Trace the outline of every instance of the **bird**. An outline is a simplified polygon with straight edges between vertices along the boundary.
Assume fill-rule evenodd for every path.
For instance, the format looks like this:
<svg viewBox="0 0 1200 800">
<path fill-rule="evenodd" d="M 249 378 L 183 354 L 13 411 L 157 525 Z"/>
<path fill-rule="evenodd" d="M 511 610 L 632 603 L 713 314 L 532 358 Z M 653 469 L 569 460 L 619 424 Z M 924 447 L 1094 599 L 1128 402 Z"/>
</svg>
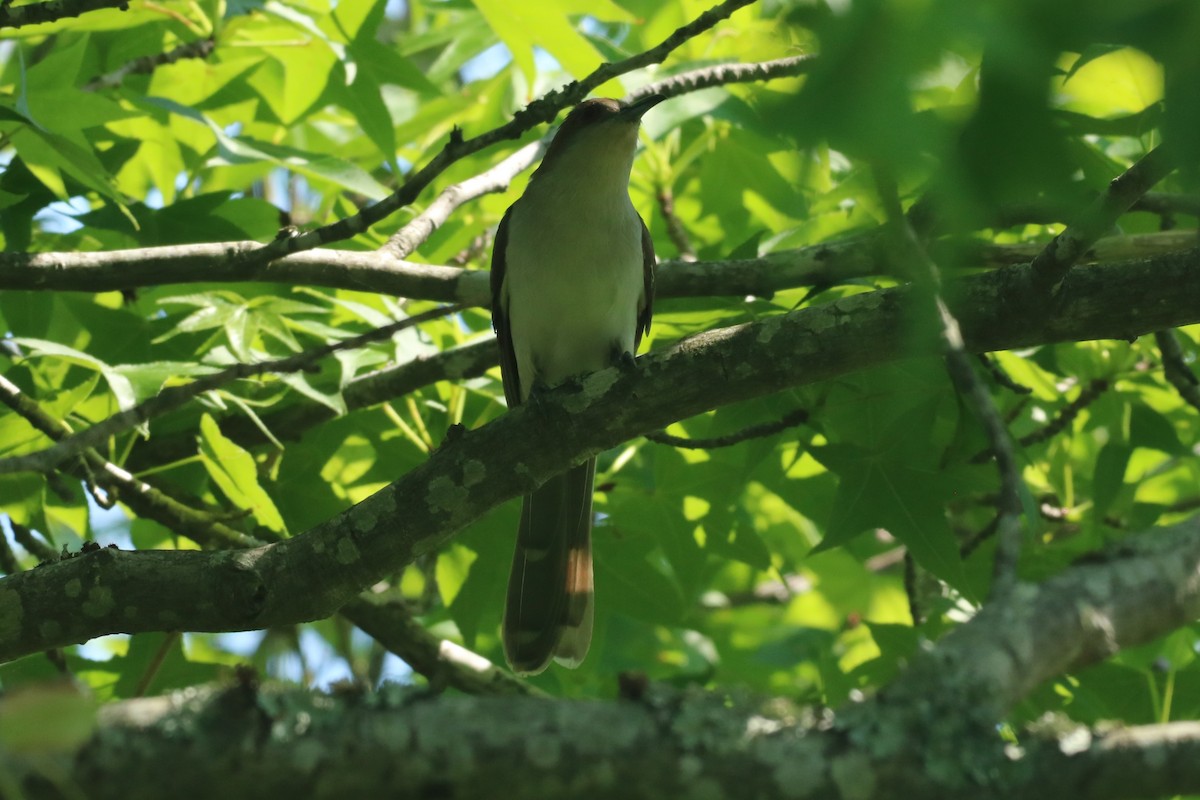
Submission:
<svg viewBox="0 0 1200 800">
<path fill-rule="evenodd" d="M 529 401 L 532 394 L 559 385 L 573 377 L 617 364 L 630 364 L 651 323 L 655 259 L 651 234 L 629 198 L 628 187 L 642 116 L 666 98 L 655 93 L 630 102 L 598 97 L 581 102 L 567 115 L 523 194 L 508 208 L 497 230 L 491 264 L 492 322 L 499 346 L 503 390 L 510 409 Z M 531 675 L 544 671 L 552 659 L 571 669 L 582 663 L 590 646 L 594 609 L 591 539 L 595 457 L 553 477 L 524 497 L 502 624 L 502 640 L 507 661 L 516 674 Z"/>
</svg>

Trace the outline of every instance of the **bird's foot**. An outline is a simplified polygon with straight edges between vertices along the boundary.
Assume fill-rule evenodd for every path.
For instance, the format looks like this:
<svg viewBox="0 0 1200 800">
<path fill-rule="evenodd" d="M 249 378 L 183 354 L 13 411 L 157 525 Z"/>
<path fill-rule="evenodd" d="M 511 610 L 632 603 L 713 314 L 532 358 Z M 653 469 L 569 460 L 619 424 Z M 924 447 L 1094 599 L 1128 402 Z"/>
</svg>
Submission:
<svg viewBox="0 0 1200 800">
<path fill-rule="evenodd" d="M 636 361 L 633 353 L 619 346 L 614 346 L 611 356 L 611 361 L 614 366 L 623 371 L 631 371 L 636 369 Z"/>
</svg>

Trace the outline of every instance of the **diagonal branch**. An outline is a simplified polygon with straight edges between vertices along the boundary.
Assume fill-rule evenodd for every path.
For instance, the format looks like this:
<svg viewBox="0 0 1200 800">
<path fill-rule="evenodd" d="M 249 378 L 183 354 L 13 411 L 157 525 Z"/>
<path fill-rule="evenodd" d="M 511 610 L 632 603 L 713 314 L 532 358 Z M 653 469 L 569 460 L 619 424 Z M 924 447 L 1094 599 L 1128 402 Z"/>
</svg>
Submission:
<svg viewBox="0 0 1200 800">
<path fill-rule="evenodd" d="M 744 82 L 757 82 L 806 75 L 816 65 L 817 55 L 805 54 L 763 62 L 719 64 L 687 71 L 652 83 L 632 94 L 632 99 L 655 93 L 670 97 L 715 86 Z"/>
<path fill-rule="evenodd" d="M 393 258 L 402 259 L 414 252 L 461 205 L 485 194 L 504 191 L 515 176 L 539 161 L 549 143 L 550 134 L 525 146 L 484 172 L 444 189 L 433 203 L 391 237 L 381 249 Z"/>
<path fill-rule="evenodd" d="M 402 259 L 414 252 L 461 205 L 485 194 L 504 191 L 515 176 L 539 162 L 553 134 L 548 133 L 537 141 L 527 145 L 485 172 L 444 189 L 429 207 L 390 238 L 382 249 L 394 258 Z M 800 56 L 765 62 L 722 64 L 693 71 L 648 84 L 631 95 L 631 99 L 655 93 L 670 97 L 712 86 L 738 82 L 764 81 L 802 74 L 808 70 L 812 61 L 812 56 Z"/>
<path fill-rule="evenodd" d="M 128 0 L 48 0 L 44 2 L 15 6 L 6 3 L 0 6 L 0 28 L 9 27 L 19 27 L 76 17 L 92 11 L 108 8 L 116 8 L 123 11 L 128 10 Z"/>
<path fill-rule="evenodd" d="M 1165 330 L 1154 333 L 1162 356 L 1165 377 L 1176 389 L 1182 398 L 1193 407 L 1200 411 L 1200 381 L 1186 362 L 1174 330 Z"/>
<path fill-rule="evenodd" d="M 516 138 L 537 125 L 552 121 L 561 110 L 580 101 L 594 89 L 609 80 L 637 69 L 661 62 L 674 50 L 690 39 L 708 30 L 740 8 L 751 4 L 755 0 L 725 0 L 676 30 L 657 46 L 618 62 L 603 64 L 587 76 L 548 93 L 516 113 L 509 123 L 470 139 L 464 139 L 458 131 L 425 166 L 410 175 L 394 193 L 350 216 L 329 225 L 292 237 L 281 237 L 238 258 L 243 265 L 264 264 L 290 253 L 311 249 L 350 238 L 366 230 L 406 205 L 413 203 L 434 178 L 455 162 L 501 141 Z"/>
<path fill-rule="evenodd" d="M 199 543 L 217 547 L 247 547 L 257 545 L 258 541 L 228 526 L 208 513 L 197 510 L 177 501 L 134 476 L 124 469 L 108 461 L 94 451 L 81 449 L 82 459 L 68 471 L 83 479 L 93 481 L 106 488 L 119 492 L 122 501 L 142 517 L 155 520 Z M 70 428 L 47 413 L 33 400 L 25 395 L 15 384 L 0 375 L 0 400 L 37 429 L 54 440 L 60 441 L 70 436 Z"/>
<path fill-rule="evenodd" d="M 1174 169 L 1174 163 L 1165 145 L 1159 145 L 1110 183 L 1108 191 L 1095 200 L 1078 219 L 1055 237 L 1034 259 L 1032 264 L 1037 281 L 1041 286 L 1056 292 L 1067 272 L 1077 261 L 1134 203 Z"/>
<path fill-rule="evenodd" d="M 460 306 L 443 306 L 404 319 L 357 336 L 282 358 L 249 364 L 240 363 L 182 385 L 167 387 L 154 396 L 130 408 L 121 411 L 82 431 L 64 436 L 52 447 L 29 454 L 0 459 L 0 475 L 23 471 L 47 472 L 86 449 L 94 447 L 114 435 L 125 431 L 183 405 L 202 394 L 237 380 L 269 373 L 291 373 L 306 370 L 318 361 L 334 353 L 358 348 L 372 342 L 389 338 L 396 333 L 427 321 L 439 318 L 460 310 Z"/>
<path fill-rule="evenodd" d="M 341 608 L 340 613 L 427 679 L 434 688 L 450 687 L 474 695 L 523 695 L 546 697 L 545 693 L 493 664 L 488 659 L 449 641 L 435 636 L 414 619 L 401 600 L 364 592 Z"/>
<path fill-rule="evenodd" d="M 913 325 L 927 309 L 910 288 L 900 287 L 851 296 L 755 322 L 709 331 L 638 359 L 636 370 L 609 368 L 547 393 L 545 403 L 522 406 L 438 449 L 423 464 L 358 505 L 294 538 L 249 550 L 233 552 L 122 552 L 106 550 L 0 580 L 0 597 L 19 608 L 0 637 L 0 660 L 106 633 L 164 630 L 162 609 L 177 610 L 195 631 L 257 629 L 326 617 L 362 590 L 445 542 L 453 534 L 508 499 L 525 493 L 570 465 L 645 432 L 704 411 L 903 358 L 943 352 L 938 336 Z M 1057 315 L 1041 315 L 1036 300 L 1042 296 L 1028 267 L 1009 268 L 947 283 L 946 292 L 969 352 L 1019 348 L 1054 341 L 1128 337 L 1200 321 L 1200 250 L 1181 256 L 1078 271 Z M 120 601 L 65 618 L 51 631 L 37 621 L 62 618 L 62 593 L 53 589 L 73 577 Z M 912 338 L 895 336 L 897 330 L 919 331 Z"/>
<path fill-rule="evenodd" d="M 1017 563 L 1020 551 L 1022 506 L 1020 496 L 1023 486 L 1020 470 L 1009 433 L 990 393 L 974 370 L 966 349 L 959 322 L 944 301 L 940 271 L 925 250 L 909 220 L 903 213 L 894 179 L 882 170 L 876 170 L 879 193 L 886 209 L 899 259 L 914 273 L 919 291 L 931 301 L 930 315 L 936 318 L 948 372 L 956 389 L 970 404 L 979 418 L 996 459 L 1000 482 L 997 504 L 997 528 L 999 536 L 993 569 L 992 597 L 1003 597 L 1015 587 Z"/>
<path fill-rule="evenodd" d="M 174 63 L 182 59 L 189 58 L 207 59 L 212 53 L 216 45 L 214 38 L 207 38 L 184 43 L 166 52 L 134 59 L 115 70 L 92 79 L 81 88 L 85 91 L 92 91 L 103 88 L 116 88 L 130 75 L 151 73 L 159 66 Z"/>
</svg>

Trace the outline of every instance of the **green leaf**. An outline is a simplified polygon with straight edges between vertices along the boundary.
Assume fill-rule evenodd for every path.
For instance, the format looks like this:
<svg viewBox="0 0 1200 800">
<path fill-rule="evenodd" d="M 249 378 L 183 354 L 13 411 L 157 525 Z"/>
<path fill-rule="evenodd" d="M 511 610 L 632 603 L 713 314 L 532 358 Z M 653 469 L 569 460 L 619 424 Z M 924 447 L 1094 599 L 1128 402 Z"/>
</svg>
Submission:
<svg viewBox="0 0 1200 800">
<path fill-rule="evenodd" d="M 580 4 L 565 4 L 556 0 L 528 0 L 520 4 L 507 3 L 500 0 L 474 0 L 475 4 L 496 33 L 508 46 L 516 63 L 531 84 L 536 74 L 533 57 L 534 46 L 542 47 L 555 57 L 567 72 L 580 78 L 596 67 L 602 59 L 589 40 L 575 29 L 568 19 L 568 13 L 591 14 L 610 19 L 630 20 L 628 12 L 608 0 L 571 9 Z"/>
<path fill-rule="evenodd" d="M 216 138 L 222 158 L 229 164 L 245 164 L 265 161 L 294 171 L 305 176 L 332 183 L 375 200 L 381 199 L 389 194 L 389 190 L 353 163 L 328 155 L 311 153 L 298 149 L 226 134 L 214 121 L 202 114 L 165 98 L 147 98 L 148 101 L 179 115 L 206 125 Z"/>
<path fill-rule="evenodd" d="M 21 337 L 11 339 L 25 349 L 29 357 L 53 357 L 97 371 L 103 376 L 122 410 L 130 408 L 136 404 L 136 395 L 129 380 L 115 368 L 81 351 L 50 341 Z"/>
<path fill-rule="evenodd" d="M 1131 448 L 1123 443 L 1109 442 L 1102 447 L 1097 457 L 1093 478 L 1092 492 L 1094 508 L 1093 514 L 1096 519 L 1101 519 L 1119 496 L 1124 483 L 1125 472 L 1132 452 Z"/>
<path fill-rule="evenodd" d="M 0 697 L 0 747 L 12 754 L 42 757 L 73 752 L 84 744 L 91 736 L 96 727 L 97 710 L 95 699 L 69 679 L 60 678 L 56 680 L 27 684 Z"/>
<path fill-rule="evenodd" d="M 249 510 L 260 524 L 279 533 L 286 533 L 286 527 L 273 501 L 259 483 L 257 468 L 253 457 L 231 440 L 221 434 L 218 424 L 205 412 L 200 421 L 199 450 L 203 464 L 209 475 L 236 508 Z"/>
<path fill-rule="evenodd" d="M 1130 445 L 1137 447 L 1146 447 L 1159 450 L 1169 454 L 1180 455 L 1190 452 L 1190 448 L 1185 447 L 1180 440 L 1172 424 L 1167 418 L 1142 404 L 1136 404 L 1131 409 L 1130 436 Z"/>
<path fill-rule="evenodd" d="M 944 477 L 927 470 L 913 469 L 905 460 L 892 460 L 849 446 L 829 445 L 814 451 L 814 455 L 841 479 L 825 537 L 813 552 L 818 552 L 844 544 L 852 537 L 874 528 L 884 528 L 903 541 L 920 564 L 953 586 L 964 589 L 965 580 L 957 542 L 946 519 L 946 502 L 949 490 Z"/>
</svg>

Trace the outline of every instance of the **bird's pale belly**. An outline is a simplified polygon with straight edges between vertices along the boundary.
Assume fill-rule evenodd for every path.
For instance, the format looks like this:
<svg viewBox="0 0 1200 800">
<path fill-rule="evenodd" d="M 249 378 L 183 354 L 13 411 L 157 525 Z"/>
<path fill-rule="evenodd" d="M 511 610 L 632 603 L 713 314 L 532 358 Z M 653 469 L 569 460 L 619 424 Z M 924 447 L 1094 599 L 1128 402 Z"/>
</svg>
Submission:
<svg viewBox="0 0 1200 800">
<path fill-rule="evenodd" d="M 531 376 L 542 383 L 553 386 L 572 376 L 610 366 L 615 351 L 633 352 L 638 310 L 644 290 L 640 244 L 636 247 L 618 248 L 603 259 L 575 253 L 566 265 L 560 263 L 556 269 L 545 258 L 536 270 L 509 270 L 510 292 L 536 298 L 536 303 L 514 304 L 510 311 L 512 336 L 521 382 L 522 396 L 527 397 L 532 384 Z M 530 282 L 523 287 L 516 282 Z"/>
</svg>

